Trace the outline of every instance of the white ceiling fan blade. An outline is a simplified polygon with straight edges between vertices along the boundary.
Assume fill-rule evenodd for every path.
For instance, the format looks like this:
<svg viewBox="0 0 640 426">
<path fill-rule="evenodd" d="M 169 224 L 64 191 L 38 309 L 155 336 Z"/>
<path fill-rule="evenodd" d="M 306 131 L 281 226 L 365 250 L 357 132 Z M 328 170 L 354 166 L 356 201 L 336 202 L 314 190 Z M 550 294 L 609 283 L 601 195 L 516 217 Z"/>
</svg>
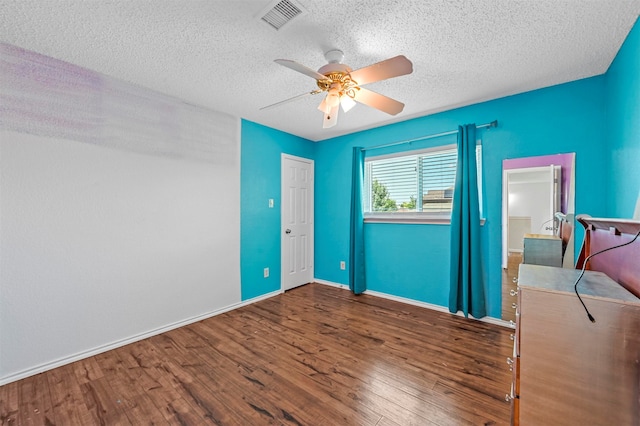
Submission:
<svg viewBox="0 0 640 426">
<path fill-rule="evenodd" d="M 298 63 L 294 61 L 285 59 L 276 59 L 274 62 L 291 69 L 311 77 L 317 80 L 327 80 L 327 77 L 321 74 L 316 71 Z"/>
<path fill-rule="evenodd" d="M 285 100 L 260 108 L 260 110 L 263 110 L 272 108 L 292 101 L 297 100 L 310 95 L 314 95 L 322 92 L 323 91 L 318 89 L 313 91 L 301 94 Z"/>
<path fill-rule="evenodd" d="M 325 114 L 324 113 L 323 128 L 330 128 L 336 125 L 337 123 L 338 114 L 339 108 L 339 104 L 333 107 L 329 113 Z"/>
<path fill-rule="evenodd" d="M 410 74 L 413 70 L 412 62 L 402 55 L 397 56 L 354 71 L 350 73 L 351 78 L 359 85 L 362 85 L 383 80 L 390 78 L 408 74 Z"/>
<path fill-rule="evenodd" d="M 400 102 L 388 97 L 364 88 L 360 88 L 356 90 L 354 100 L 376 109 L 387 113 L 391 115 L 395 115 L 403 111 L 404 104 Z"/>
</svg>

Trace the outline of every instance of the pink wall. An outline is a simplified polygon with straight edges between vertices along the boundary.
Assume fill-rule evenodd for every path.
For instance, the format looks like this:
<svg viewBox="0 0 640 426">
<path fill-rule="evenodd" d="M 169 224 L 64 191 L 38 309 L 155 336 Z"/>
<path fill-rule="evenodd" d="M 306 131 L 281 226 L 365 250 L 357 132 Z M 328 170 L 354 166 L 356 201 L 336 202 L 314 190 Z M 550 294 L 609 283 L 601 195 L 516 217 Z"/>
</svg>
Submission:
<svg viewBox="0 0 640 426">
<path fill-rule="evenodd" d="M 572 170 L 574 163 L 574 153 L 568 153 L 566 154 L 561 154 L 538 156 L 503 160 L 503 170 L 507 170 L 523 168 L 538 167 L 553 165 L 560 165 L 562 169 L 561 187 L 562 191 L 561 202 L 561 209 L 563 213 L 575 213 L 567 211 L 568 200 L 570 188 L 570 178 L 572 174 Z"/>
</svg>

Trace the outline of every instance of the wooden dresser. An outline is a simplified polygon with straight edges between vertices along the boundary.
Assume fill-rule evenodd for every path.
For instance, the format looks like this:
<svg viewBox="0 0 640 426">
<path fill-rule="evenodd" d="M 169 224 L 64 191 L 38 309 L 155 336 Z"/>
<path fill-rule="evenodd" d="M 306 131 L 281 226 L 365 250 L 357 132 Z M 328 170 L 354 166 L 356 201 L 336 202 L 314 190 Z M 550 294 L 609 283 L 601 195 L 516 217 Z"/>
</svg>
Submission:
<svg viewBox="0 0 640 426">
<path fill-rule="evenodd" d="M 574 285 L 581 271 L 540 265 L 522 264 L 519 268 L 516 321 L 513 356 L 507 360 L 513 372 L 511 391 L 506 398 L 512 401 L 512 424 L 517 425 L 640 425 L 640 238 L 634 238 L 640 230 L 640 221 L 592 218 L 584 216 L 577 219 L 585 228 L 585 239 L 578 261 L 579 268 L 588 260 L 585 273 L 578 286 L 578 291 L 596 322 L 590 321 L 574 290 Z M 600 251 L 621 244 L 625 246 L 595 254 Z"/>
<path fill-rule="evenodd" d="M 577 270 L 522 264 L 519 275 L 518 309 L 513 364 L 514 425 L 640 425 L 639 385 L 640 380 L 640 300 L 601 272 L 587 271 L 579 284 L 579 292 L 597 322 L 591 323 L 573 290 L 573 284 L 581 271 Z"/>
</svg>

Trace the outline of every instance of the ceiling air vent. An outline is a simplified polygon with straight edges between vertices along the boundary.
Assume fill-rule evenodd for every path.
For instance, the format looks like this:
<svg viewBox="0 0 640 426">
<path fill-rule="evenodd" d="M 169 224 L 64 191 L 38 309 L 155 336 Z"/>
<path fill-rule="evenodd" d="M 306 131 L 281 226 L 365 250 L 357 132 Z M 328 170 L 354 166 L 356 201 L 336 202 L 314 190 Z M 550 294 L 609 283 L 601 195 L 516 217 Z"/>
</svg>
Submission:
<svg viewBox="0 0 640 426">
<path fill-rule="evenodd" d="M 260 20 L 268 24 L 274 29 L 279 30 L 293 19 L 306 13 L 299 3 L 296 3 L 290 0 L 281 0 L 271 3 L 259 16 Z"/>
</svg>

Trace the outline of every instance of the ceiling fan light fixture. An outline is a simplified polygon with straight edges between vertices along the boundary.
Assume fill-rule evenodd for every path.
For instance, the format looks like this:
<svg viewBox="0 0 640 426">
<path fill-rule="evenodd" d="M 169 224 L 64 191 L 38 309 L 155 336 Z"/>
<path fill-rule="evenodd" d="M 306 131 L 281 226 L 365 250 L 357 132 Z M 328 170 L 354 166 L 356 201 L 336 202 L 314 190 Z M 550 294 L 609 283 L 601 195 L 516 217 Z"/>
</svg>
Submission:
<svg viewBox="0 0 640 426">
<path fill-rule="evenodd" d="M 318 111 L 319 110 L 325 114 L 329 114 L 331 110 L 331 108 L 327 103 L 327 99 L 325 96 L 318 107 Z"/>
<path fill-rule="evenodd" d="M 335 107 L 339 105 L 340 101 L 340 95 L 338 90 L 333 88 L 328 91 L 328 93 L 326 99 L 326 103 L 329 108 L 330 109 Z"/>
<path fill-rule="evenodd" d="M 349 96 L 345 94 L 346 95 L 342 95 L 340 99 L 340 103 L 342 108 L 345 113 L 352 109 L 356 104 L 356 102 Z"/>
</svg>

